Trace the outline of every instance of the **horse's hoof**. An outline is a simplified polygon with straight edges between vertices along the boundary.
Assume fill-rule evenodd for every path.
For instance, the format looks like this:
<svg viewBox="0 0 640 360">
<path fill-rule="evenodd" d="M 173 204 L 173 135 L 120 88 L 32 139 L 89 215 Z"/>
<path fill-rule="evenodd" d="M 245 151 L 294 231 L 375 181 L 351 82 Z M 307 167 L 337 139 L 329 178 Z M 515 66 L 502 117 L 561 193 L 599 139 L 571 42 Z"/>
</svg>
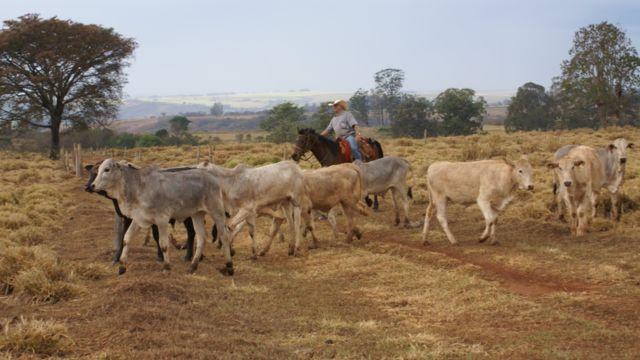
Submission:
<svg viewBox="0 0 640 360">
<path fill-rule="evenodd" d="M 118 275 L 123 275 L 126 271 L 126 267 L 124 265 L 120 265 L 118 271 Z"/>
</svg>

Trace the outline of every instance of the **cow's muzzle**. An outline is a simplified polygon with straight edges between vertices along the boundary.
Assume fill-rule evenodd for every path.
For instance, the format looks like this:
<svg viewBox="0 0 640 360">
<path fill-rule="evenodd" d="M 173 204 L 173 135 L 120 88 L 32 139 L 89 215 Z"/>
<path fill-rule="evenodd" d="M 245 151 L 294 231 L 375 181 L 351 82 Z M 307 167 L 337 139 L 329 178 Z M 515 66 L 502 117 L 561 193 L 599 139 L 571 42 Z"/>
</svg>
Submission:
<svg viewBox="0 0 640 360">
<path fill-rule="evenodd" d="M 621 158 L 620 160 L 620 164 L 626 164 L 627 160 L 626 158 Z"/>
<path fill-rule="evenodd" d="M 85 191 L 91 193 L 93 193 L 95 190 L 95 186 L 93 184 L 89 184 L 85 186 Z"/>
<path fill-rule="evenodd" d="M 565 181 L 564 184 L 566 187 L 570 187 L 572 183 L 571 181 Z"/>
</svg>

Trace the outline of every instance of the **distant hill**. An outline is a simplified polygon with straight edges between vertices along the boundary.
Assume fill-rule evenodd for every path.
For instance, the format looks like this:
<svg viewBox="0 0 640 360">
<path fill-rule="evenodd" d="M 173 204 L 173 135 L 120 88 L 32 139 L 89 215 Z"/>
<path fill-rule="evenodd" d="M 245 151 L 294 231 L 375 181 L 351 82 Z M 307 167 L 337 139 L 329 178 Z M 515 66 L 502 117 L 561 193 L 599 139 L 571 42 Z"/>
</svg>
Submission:
<svg viewBox="0 0 640 360">
<path fill-rule="evenodd" d="M 187 116 L 188 119 L 192 121 L 188 128 L 195 132 L 247 131 L 259 129 L 259 124 L 265 116 L 263 113 L 253 113 L 255 114 L 241 115 L 205 116 Z M 154 132 L 161 129 L 169 129 L 169 122 L 170 116 L 164 117 L 153 117 L 136 119 L 120 120 L 113 123 L 111 128 L 119 132 L 142 133 Z"/>
<path fill-rule="evenodd" d="M 152 117 L 152 116 L 159 117 L 163 115 L 163 114 L 167 116 L 180 114 L 181 113 L 198 112 L 209 113 L 209 107 L 201 104 L 185 103 L 176 103 L 152 101 L 146 101 L 134 99 L 126 100 L 120 107 L 117 119 L 136 119 Z"/>
</svg>

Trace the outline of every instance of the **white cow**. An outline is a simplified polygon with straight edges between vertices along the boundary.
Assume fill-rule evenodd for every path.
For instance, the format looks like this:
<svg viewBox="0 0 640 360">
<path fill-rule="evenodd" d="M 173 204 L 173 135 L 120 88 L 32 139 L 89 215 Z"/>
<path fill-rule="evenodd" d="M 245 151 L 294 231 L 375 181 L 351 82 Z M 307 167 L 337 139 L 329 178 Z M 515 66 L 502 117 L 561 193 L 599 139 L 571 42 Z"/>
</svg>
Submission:
<svg viewBox="0 0 640 360">
<path fill-rule="evenodd" d="M 486 225 L 484 232 L 480 238 L 480 243 L 490 239 L 490 244 L 495 244 L 495 225 L 498 212 L 504 209 L 514 197 L 517 189 L 533 191 L 533 170 L 526 157 L 523 157 L 519 160 L 514 162 L 507 160 L 485 160 L 470 162 L 436 162 L 430 165 L 427 172 L 427 182 L 430 199 L 426 212 L 422 238 L 424 245 L 428 244 L 427 236 L 430 221 L 434 211 L 449 241 L 453 244 L 458 243 L 448 227 L 446 212 L 447 201 L 450 200 L 455 203 L 468 204 L 477 203 L 484 216 Z"/>
<path fill-rule="evenodd" d="M 611 196 L 612 209 L 611 216 L 614 220 L 619 220 L 619 203 L 621 190 L 623 186 L 627 160 L 627 150 L 633 148 L 634 144 L 629 142 L 623 138 L 618 138 L 605 147 L 597 149 L 597 155 L 604 172 L 604 181 L 602 185 L 608 191 Z M 557 209 L 557 214 L 561 219 L 563 212 L 562 206 L 563 202 L 561 193 L 562 189 L 560 182 L 558 180 L 557 172 L 554 172 L 554 181 L 553 186 L 556 197 Z M 558 149 L 554 154 L 554 160 L 557 161 L 568 154 L 568 153 L 579 145 L 566 145 Z M 596 209 L 593 205 L 592 212 L 593 217 L 596 213 Z M 597 198 L 594 199 L 597 204 Z"/>
<path fill-rule="evenodd" d="M 595 212 L 597 193 L 602 186 L 605 180 L 604 171 L 595 149 L 585 146 L 576 146 L 569 151 L 565 156 L 554 162 L 549 163 L 548 167 L 554 170 L 560 188 L 558 192 L 571 216 L 571 228 L 574 235 L 581 236 L 586 232 L 589 224 Z"/>
<path fill-rule="evenodd" d="M 116 200 L 123 215 L 133 220 L 124 237 L 124 244 L 120 258 L 120 273 L 125 273 L 127 264 L 129 245 L 134 234 L 141 228 L 148 228 L 154 224 L 158 227 L 160 248 L 162 252 L 165 271 L 170 269 L 168 253 L 169 243 L 168 235 L 169 229 L 169 220 L 174 219 L 180 221 L 192 217 L 197 239 L 196 251 L 191 263 L 190 272 L 194 272 L 198 266 L 207 236 L 204 225 L 204 215 L 208 213 L 218 225 L 218 230 L 227 263 L 223 273 L 233 275 L 233 265 L 230 251 L 229 234 L 225 225 L 225 211 L 222 201 L 221 188 L 216 178 L 207 171 L 200 169 L 192 169 L 176 172 L 166 172 L 154 167 L 138 169 L 129 164 L 118 162 L 112 159 L 106 159 L 99 167 L 97 176 L 90 186 L 92 191 L 103 191 Z"/>
</svg>

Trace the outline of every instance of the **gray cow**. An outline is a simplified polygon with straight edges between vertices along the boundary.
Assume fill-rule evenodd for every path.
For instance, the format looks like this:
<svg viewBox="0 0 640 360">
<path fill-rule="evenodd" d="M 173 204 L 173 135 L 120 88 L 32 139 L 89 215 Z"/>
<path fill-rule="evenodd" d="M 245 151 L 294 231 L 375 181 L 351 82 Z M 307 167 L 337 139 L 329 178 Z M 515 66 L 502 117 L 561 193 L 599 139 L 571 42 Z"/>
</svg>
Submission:
<svg viewBox="0 0 640 360">
<path fill-rule="evenodd" d="M 155 223 L 158 227 L 160 246 L 163 255 L 164 269 L 169 271 L 170 267 L 168 254 L 169 242 L 168 236 L 169 228 L 169 221 L 173 219 L 181 221 L 191 217 L 197 237 L 196 250 L 191 263 L 190 272 L 194 272 L 198 266 L 207 236 L 204 225 L 204 214 L 209 214 L 218 226 L 219 237 L 223 245 L 224 254 L 227 262 L 223 273 L 233 276 L 233 265 L 231 256 L 228 230 L 225 225 L 225 210 L 222 200 L 221 188 L 215 176 L 202 169 L 193 169 L 176 172 L 164 172 L 156 167 L 138 169 L 126 163 L 107 158 L 99 167 L 97 176 L 90 186 L 93 191 L 105 191 L 118 202 L 122 214 L 133 220 L 124 237 L 124 244 L 120 260 L 120 273 L 126 272 L 129 246 L 132 238 L 140 228 L 148 228 Z"/>
<path fill-rule="evenodd" d="M 382 195 L 391 190 L 395 214 L 395 225 L 400 225 L 400 205 L 404 214 L 404 226 L 409 227 L 413 226 L 409 220 L 409 212 L 410 198 L 412 198 L 411 188 L 406 184 L 408 174 L 411 170 L 410 165 L 406 160 L 399 157 L 390 156 L 365 163 L 358 161 L 354 162 L 362 169 L 364 180 L 364 186 L 363 195 L 366 196 L 371 194 L 378 195 Z"/>
<path fill-rule="evenodd" d="M 622 138 L 618 138 L 608 145 L 602 148 L 597 149 L 597 155 L 604 173 L 604 182 L 602 187 L 607 189 L 611 196 L 612 208 L 611 217 L 616 220 L 619 220 L 618 204 L 620 197 L 620 191 L 624 182 L 624 178 L 627 160 L 627 149 L 632 149 L 635 145 Z M 562 206 L 563 202 L 561 194 L 562 189 L 559 185 L 557 173 L 555 171 L 553 187 L 556 200 L 558 217 L 562 219 Z M 566 156 L 570 151 L 579 145 L 566 145 L 558 149 L 554 154 L 554 160 L 557 161 Z M 592 209 L 592 215 L 595 216 L 595 205 Z M 593 198 L 594 204 L 597 199 Z M 600 189 L 593 189 L 597 191 Z"/>
</svg>

